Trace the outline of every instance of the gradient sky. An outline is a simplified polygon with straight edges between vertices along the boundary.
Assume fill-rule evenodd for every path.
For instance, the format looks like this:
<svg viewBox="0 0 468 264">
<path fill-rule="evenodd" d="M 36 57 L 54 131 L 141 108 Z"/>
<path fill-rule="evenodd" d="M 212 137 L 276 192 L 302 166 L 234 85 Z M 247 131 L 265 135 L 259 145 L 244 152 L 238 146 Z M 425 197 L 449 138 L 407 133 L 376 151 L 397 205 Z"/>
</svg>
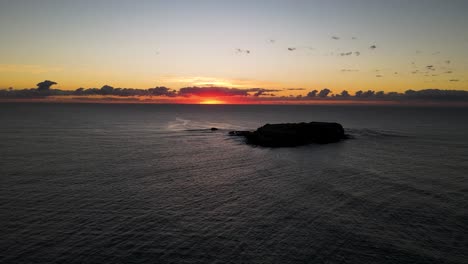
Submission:
<svg viewBox="0 0 468 264">
<path fill-rule="evenodd" d="M 163 85 L 174 88 L 196 85 L 215 85 L 241 88 L 245 87 L 321 89 L 325 87 L 335 91 L 368 89 L 390 91 L 431 88 L 468 90 L 468 1 L 464 0 L 409 0 L 277 1 L 189 1 L 59 0 L 0 0 L 0 87 L 28 88 L 47 78 L 59 83 L 56 88 L 75 89 L 79 87 L 100 87 L 106 84 L 116 87 L 146 88 Z M 340 56 L 348 52 L 360 52 L 360 56 Z"/>
</svg>

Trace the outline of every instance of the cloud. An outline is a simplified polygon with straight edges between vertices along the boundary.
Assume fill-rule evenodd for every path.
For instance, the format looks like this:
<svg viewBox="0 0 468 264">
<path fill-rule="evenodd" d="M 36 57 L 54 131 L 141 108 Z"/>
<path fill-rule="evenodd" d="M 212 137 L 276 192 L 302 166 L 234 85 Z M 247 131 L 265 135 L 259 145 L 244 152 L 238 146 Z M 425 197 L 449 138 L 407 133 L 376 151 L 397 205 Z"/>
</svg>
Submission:
<svg viewBox="0 0 468 264">
<path fill-rule="evenodd" d="M 170 90 L 169 88 L 165 87 L 156 87 L 154 88 L 150 88 L 148 89 L 148 93 L 152 96 L 165 96 L 172 97 L 176 96 L 176 91 L 174 90 Z"/>
<path fill-rule="evenodd" d="M 125 88 L 115 88 L 109 85 L 105 85 L 100 88 L 79 88 L 75 90 L 63 90 L 51 88 L 56 82 L 46 80 L 42 82 L 38 83 L 38 88 L 34 88 L 18 90 L 10 89 L 0 89 L 0 99 L 6 100 L 11 99 L 27 100 L 28 99 L 51 101 L 87 98 L 114 98 L 109 100 L 127 99 L 136 101 L 150 98 L 154 102 L 177 102 L 177 100 L 192 96 L 207 97 L 237 96 L 245 98 L 246 102 L 250 102 L 254 103 L 263 100 L 267 102 L 286 100 L 292 102 L 297 101 L 303 103 L 308 100 L 339 100 L 344 101 L 348 100 L 363 101 L 385 101 L 408 102 L 416 101 L 421 102 L 449 102 L 468 103 L 468 91 L 455 90 L 427 89 L 416 91 L 412 90 L 408 90 L 403 93 L 378 91 L 369 90 L 365 91 L 358 91 L 353 95 L 344 89 L 341 93 L 334 94 L 330 89 L 325 88 L 321 90 L 311 90 L 307 95 L 275 96 L 275 92 L 298 90 L 305 90 L 301 88 L 270 89 L 264 88 L 249 88 L 245 89 L 222 87 L 199 87 L 195 86 L 182 88 L 179 90 L 173 90 L 166 87 L 156 87 L 147 89 Z M 451 79 L 450 82 L 457 82 L 462 80 L 456 79 Z"/>
<path fill-rule="evenodd" d="M 316 97 L 318 92 L 317 90 L 314 90 L 310 92 L 305 96 L 308 97 L 310 98 L 311 97 Z"/>
<path fill-rule="evenodd" d="M 266 92 L 279 92 L 283 90 L 278 89 L 274 89 L 258 88 L 248 88 L 250 89 L 245 89 L 246 91 L 251 92 L 263 91 Z"/>
<path fill-rule="evenodd" d="M 294 91 L 307 90 L 304 88 L 288 88 L 285 90 Z"/>
<path fill-rule="evenodd" d="M 166 87 L 158 87 L 146 89 L 126 88 L 115 88 L 108 85 L 103 85 L 100 89 L 96 88 L 89 88 L 87 89 L 83 88 L 79 88 L 72 92 L 73 95 L 87 96 L 94 95 L 109 95 L 122 97 L 143 96 L 162 96 L 173 97 L 177 96 L 176 90 L 171 90 Z"/>
<path fill-rule="evenodd" d="M 416 91 L 412 90 L 408 90 L 402 93 L 396 92 L 389 92 L 369 90 L 365 91 L 358 91 L 353 95 L 349 94 L 349 92 L 345 90 L 338 94 L 330 96 L 331 91 L 327 89 L 324 89 L 319 92 L 316 90 L 311 91 L 305 96 L 267 98 L 271 100 L 276 100 L 280 99 L 294 102 L 295 100 L 303 103 L 310 100 L 317 101 L 340 101 L 344 102 L 348 101 L 357 102 L 380 102 L 425 103 L 461 103 L 465 104 L 468 103 L 468 91 L 454 90 L 427 89 Z"/>
<path fill-rule="evenodd" d="M 347 90 L 343 90 L 341 93 L 336 95 L 336 97 L 338 97 L 347 98 L 351 96 Z"/>
<path fill-rule="evenodd" d="M 293 52 L 291 51 L 306 50 L 310 51 L 315 50 L 315 48 L 310 46 L 301 46 L 299 47 L 288 47 L 287 50 Z"/>
<path fill-rule="evenodd" d="M 79 88 L 74 91 L 62 91 L 58 93 L 59 90 L 53 90 L 47 94 L 45 94 L 41 91 L 48 91 L 46 88 L 36 89 L 37 93 L 33 95 L 67 95 L 90 96 L 98 95 L 109 96 L 131 97 L 134 96 L 160 96 L 173 97 L 180 96 L 185 97 L 196 96 L 207 97 L 230 96 L 249 96 L 251 92 L 255 96 L 267 95 L 267 93 L 278 92 L 283 91 L 278 89 L 253 88 L 245 89 L 221 87 L 186 87 L 182 88 L 178 91 L 170 89 L 166 87 L 158 87 L 146 89 L 124 88 L 115 88 L 108 85 L 104 85 L 100 89 L 96 88 Z M 37 84 L 44 86 L 50 86 L 52 82 L 47 81 Z"/>
<path fill-rule="evenodd" d="M 257 97 L 262 95 L 264 92 L 263 91 L 259 91 L 257 92 L 253 95 L 253 96 Z"/>
<path fill-rule="evenodd" d="M 177 94 L 179 96 L 187 97 L 190 96 L 213 97 L 234 96 L 249 96 L 251 92 L 255 94 L 252 95 L 256 97 L 263 95 L 272 95 L 266 93 L 279 92 L 283 90 L 275 89 L 256 88 L 242 89 L 237 88 L 217 87 L 184 87 L 179 90 Z"/>
<path fill-rule="evenodd" d="M 257 97 L 263 95 L 270 95 L 272 94 L 267 94 L 266 91 L 260 90 L 256 92 L 256 94 L 255 92 L 253 96 Z"/>
<path fill-rule="evenodd" d="M 57 89 L 49 89 L 54 85 L 58 83 L 48 80 L 43 81 L 37 84 L 37 88 L 34 88 L 19 90 L 10 89 L 6 90 L 2 90 L 0 97 L 9 98 L 41 98 L 50 96 L 55 95 L 69 95 L 71 91 L 64 91 Z"/>
<path fill-rule="evenodd" d="M 247 92 L 254 92 L 253 96 L 257 97 L 262 95 L 266 95 L 273 96 L 272 92 L 280 92 L 283 90 L 274 89 L 256 88 L 249 88 L 251 89 L 246 89 Z"/>
<path fill-rule="evenodd" d="M 368 100 L 380 100 L 403 101 L 428 101 L 432 102 L 449 101 L 468 102 L 468 91 L 454 90 L 428 89 L 427 89 L 417 91 L 413 90 L 408 90 L 403 93 L 394 92 L 390 92 L 386 93 L 383 91 L 379 91 L 377 92 L 372 90 L 364 91 L 357 91 L 354 96 L 351 96 L 347 99 Z"/>
<path fill-rule="evenodd" d="M 341 56 L 350 56 L 354 54 L 355 56 L 359 56 L 362 54 L 358 51 L 354 51 L 356 52 L 345 52 L 338 54 Z"/>
<path fill-rule="evenodd" d="M 45 81 L 38 83 L 37 86 L 38 87 L 37 90 L 40 91 L 46 91 L 51 89 L 49 88 L 53 85 L 56 85 L 57 83 L 52 81 L 46 80 Z"/>
<path fill-rule="evenodd" d="M 374 96 L 375 95 L 375 91 L 371 90 L 365 91 L 365 92 L 360 90 L 355 93 L 355 97 L 358 98 L 369 98 Z"/>
<path fill-rule="evenodd" d="M 324 98 L 328 96 L 329 93 L 330 95 L 331 90 L 330 90 L 326 88 L 322 90 L 318 93 L 318 95 L 319 97 Z"/>
<path fill-rule="evenodd" d="M 384 91 L 379 91 L 375 93 L 375 96 L 378 97 L 382 97 L 386 94 L 385 93 Z"/>
<path fill-rule="evenodd" d="M 187 97 L 188 96 L 198 96 L 207 97 L 228 96 L 248 96 L 248 90 L 244 89 L 233 88 L 219 87 L 184 87 L 179 90 L 178 95 Z"/>
<path fill-rule="evenodd" d="M 250 50 L 237 48 L 236 51 L 236 53 L 241 54 L 250 54 L 251 52 Z"/>
<path fill-rule="evenodd" d="M 407 90 L 404 94 L 404 98 L 407 99 L 428 100 L 429 101 L 468 101 L 468 91 L 454 90 L 427 89 L 423 90 L 417 91 Z"/>
<path fill-rule="evenodd" d="M 344 90 L 340 93 L 335 95 L 334 97 L 337 98 L 341 99 L 345 99 L 351 96 L 347 90 Z"/>
<path fill-rule="evenodd" d="M 100 102 L 104 103 L 109 102 L 123 102 L 127 103 L 132 102 L 136 103 L 141 101 L 138 98 L 134 97 L 126 97 L 106 96 L 98 96 L 100 97 L 94 96 L 68 96 L 70 97 L 66 99 L 70 99 L 72 101 L 92 102 Z"/>
</svg>

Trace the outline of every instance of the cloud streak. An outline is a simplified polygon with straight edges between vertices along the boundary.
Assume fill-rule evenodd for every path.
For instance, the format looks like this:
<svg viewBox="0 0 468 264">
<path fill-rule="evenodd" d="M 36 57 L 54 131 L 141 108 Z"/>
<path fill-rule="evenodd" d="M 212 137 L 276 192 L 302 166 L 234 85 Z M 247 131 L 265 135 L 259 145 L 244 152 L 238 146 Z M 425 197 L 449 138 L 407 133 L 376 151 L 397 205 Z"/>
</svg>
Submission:
<svg viewBox="0 0 468 264">
<path fill-rule="evenodd" d="M 203 96 L 207 97 L 212 96 L 214 97 L 219 96 L 247 96 L 248 94 L 247 90 L 243 89 L 234 88 L 216 87 L 184 87 L 179 90 L 178 95 L 181 96 L 187 97 L 188 96 Z"/>
</svg>

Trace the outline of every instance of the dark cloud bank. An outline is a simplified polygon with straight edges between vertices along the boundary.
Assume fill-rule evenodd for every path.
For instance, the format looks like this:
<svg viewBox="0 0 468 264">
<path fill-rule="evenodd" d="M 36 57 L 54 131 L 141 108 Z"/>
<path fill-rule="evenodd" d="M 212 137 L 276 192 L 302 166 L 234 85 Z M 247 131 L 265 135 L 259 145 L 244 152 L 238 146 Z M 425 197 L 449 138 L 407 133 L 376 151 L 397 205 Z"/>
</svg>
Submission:
<svg viewBox="0 0 468 264">
<path fill-rule="evenodd" d="M 369 90 L 365 91 L 358 91 L 353 95 L 345 90 L 336 93 L 327 88 L 320 90 L 312 90 L 305 95 L 293 96 L 276 96 L 276 92 L 296 90 L 306 90 L 302 88 L 269 89 L 259 88 L 251 88 L 245 89 L 221 87 L 185 87 L 178 90 L 173 90 L 166 87 L 158 87 L 146 89 L 126 88 L 116 88 L 106 85 L 100 88 L 79 88 L 75 90 L 68 90 L 52 89 L 51 87 L 57 83 L 47 80 L 37 84 L 37 88 L 17 90 L 11 88 L 7 89 L 0 89 L 0 99 L 35 99 L 46 98 L 50 96 L 73 96 L 74 99 L 81 97 L 92 96 L 109 96 L 120 97 L 124 99 L 127 97 L 174 97 L 209 96 L 213 97 L 234 96 L 247 97 L 253 99 L 261 97 L 264 100 L 279 100 L 296 101 L 319 100 L 339 100 L 362 101 L 417 101 L 440 102 L 461 102 L 468 103 L 468 91 L 456 90 L 426 89 L 417 91 L 413 90 L 408 90 L 402 93 L 396 92 L 389 92 Z"/>
</svg>

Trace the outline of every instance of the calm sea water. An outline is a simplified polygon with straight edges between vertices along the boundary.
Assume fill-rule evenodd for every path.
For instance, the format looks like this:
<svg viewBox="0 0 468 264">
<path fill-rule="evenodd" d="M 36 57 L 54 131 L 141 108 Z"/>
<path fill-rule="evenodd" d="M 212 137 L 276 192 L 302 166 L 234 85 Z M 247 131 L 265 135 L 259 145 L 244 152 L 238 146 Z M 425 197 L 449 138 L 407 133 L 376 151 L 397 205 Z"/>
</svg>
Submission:
<svg viewBox="0 0 468 264">
<path fill-rule="evenodd" d="M 0 104 L 0 263 L 468 263 L 468 108 L 444 108 L 361 106 L 242 106 L 144 105 L 42 104 Z M 267 122 L 331 121 L 340 122 L 354 139 L 334 144 L 275 149 L 247 146 L 240 139 L 227 136 L 229 130 L 254 129 Z M 208 131 L 215 126 L 219 131 Z"/>
</svg>

